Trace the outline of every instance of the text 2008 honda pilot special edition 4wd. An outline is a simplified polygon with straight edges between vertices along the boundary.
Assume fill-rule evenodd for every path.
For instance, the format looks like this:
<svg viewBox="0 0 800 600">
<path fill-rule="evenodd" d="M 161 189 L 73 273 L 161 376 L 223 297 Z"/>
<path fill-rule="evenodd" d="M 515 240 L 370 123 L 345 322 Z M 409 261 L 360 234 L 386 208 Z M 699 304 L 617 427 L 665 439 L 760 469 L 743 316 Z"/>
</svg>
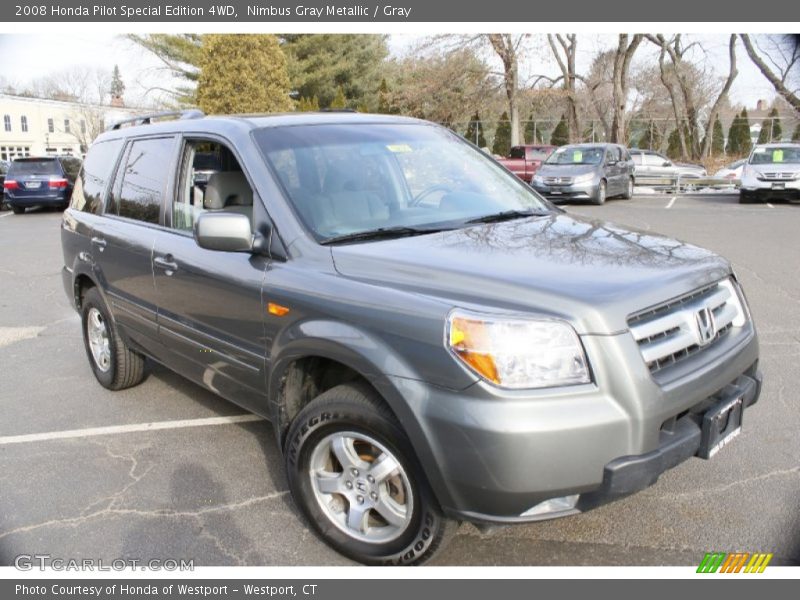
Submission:
<svg viewBox="0 0 800 600">
<path fill-rule="evenodd" d="M 271 421 L 282 450 L 292 495 L 320 537 L 343 554 L 365 563 L 420 563 L 431 557 L 460 521 L 509 524 L 575 514 L 652 485 L 662 472 L 693 456 L 709 458 L 739 432 L 744 409 L 756 401 L 760 391 L 757 335 L 742 291 L 728 261 L 701 248 L 646 232 L 570 216 L 547 202 L 498 164 L 445 128 L 414 119 L 345 113 L 210 117 L 194 112 L 172 121 L 143 120 L 105 132 L 91 147 L 63 220 L 64 282 L 68 296 L 80 312 L 87 355 L 99 383 L 116 391 L 142 382 L 146 356 Z M 218 170 L 195 177 L 211 156 Z"/>
</svg>

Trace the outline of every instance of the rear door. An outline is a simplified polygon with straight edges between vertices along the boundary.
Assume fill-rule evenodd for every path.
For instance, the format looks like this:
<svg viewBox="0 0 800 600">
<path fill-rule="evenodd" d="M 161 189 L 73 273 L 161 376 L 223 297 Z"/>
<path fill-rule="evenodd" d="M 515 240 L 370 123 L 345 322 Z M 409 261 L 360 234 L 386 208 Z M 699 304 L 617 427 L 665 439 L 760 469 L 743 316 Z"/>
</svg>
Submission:
<svg viewBox="0 0 800 600">
<path fill-rule="evenodd" d="M 608 196 L 615 195 L 621 193 L 621 168 L 619 152 L 615 146 L 607 146 L 605 150 L 605 156 L 603 169 L 607 180 L 607 192 Z"/>
<path fill-rule="evenodd" d="M 156 295 L 152 267 L 152 253 L 156 232 L 163 222 L 162 201 L 170 191 L 176 151 L 176 140 L 174 136 L 140 138 L 129 142 L 113 182 L 104 217 L 96 221 L 91 234 L 91 252 L 97 275 L 104 289 L 116 322 L 131 339 L 142 346 L 159 360 L 163 354 L 158 341 L 156 313 Z"/>
</svg>

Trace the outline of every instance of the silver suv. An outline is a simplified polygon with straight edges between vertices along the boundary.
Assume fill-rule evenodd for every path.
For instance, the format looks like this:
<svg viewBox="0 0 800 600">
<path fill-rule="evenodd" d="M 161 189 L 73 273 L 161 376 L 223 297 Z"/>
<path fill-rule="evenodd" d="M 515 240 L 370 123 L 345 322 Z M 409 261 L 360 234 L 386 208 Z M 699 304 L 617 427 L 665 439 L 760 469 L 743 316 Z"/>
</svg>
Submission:
<svg viewBox="0 0 800 600">
<path fill-rule="evenodd" d="M 773 198 L 789 200 L 800 200 L 800 144 L 786 143 L 774 143 L 755 146 L 745 164 L 742 173 L 740 191 L 740 203 L 749 203 L 768 200 Z"/>
<path fill-rule="evenodd" d="M 704 249 L 649 232 L 568 215 L 545 200 L 506 169 L 447 129 L 415 118 L 340 113 L 208 118 L 193 112 L 178 120 L 115 128 L 101 135 L 88 152 L 62 225 L 64 290 L 81 316 L 87 359 L 98 382 L 112 391 L 136 385 L 146 377 L 148 361 L 155 361 L 272 422 L 293 497 L 319 537 L 347 556 L 370 564 L 417 564 L 430 558 L 461 521 L 496 524 L 530 522 L 578 513 L 650 486 L 664 471 L 691 457 L 710 458 L 740 432 L 743 411 L 759 397 L 758 340 L 743 293 L 728 261 Z"/>
</svg>

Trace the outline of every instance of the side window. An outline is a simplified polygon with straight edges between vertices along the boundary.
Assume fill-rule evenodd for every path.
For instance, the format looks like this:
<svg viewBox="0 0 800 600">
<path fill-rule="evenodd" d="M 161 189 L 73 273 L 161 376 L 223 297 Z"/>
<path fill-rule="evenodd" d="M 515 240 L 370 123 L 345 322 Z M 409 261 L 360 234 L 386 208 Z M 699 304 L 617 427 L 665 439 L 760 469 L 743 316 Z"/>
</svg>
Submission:
<svg viewBox="0 0 800 600">
<path fill-rule="evenodd" d="M 117 178 L 122 178 L 118 193 L 115 189 L 110 212 L 115 212 L 120 216 L 158 225 L 160 211 L 172 161 L 172 154 L 174 146 L 174 139 L 170 137 L 139 140 L 133 142 L 127 156 L 124 167 L 118 171 Z"/>
<path fill-rule="evenodd" d="M 238 161 L 228 147 L 223 144 L 213 141 L 189 139 L 185 142 L 181 164 L 181 182 L 172 205 L 172 227 L 177 230 L 191 231 L 199 215 L 208 211 L 234 212 L 248 216 L 253 222 L 253 191 Z"/>
<path fill-rule="evenodd" d="M 111 176 L 120 151 L 123 145 L 123 140 L 113 140 L 92 145 L 76 180 L 71 203 L 72 208 L 85 212 L 90 212 L 96 214 L 100 214 L 104 201 L 104 191 L 108 181 Z"/>
</svg>

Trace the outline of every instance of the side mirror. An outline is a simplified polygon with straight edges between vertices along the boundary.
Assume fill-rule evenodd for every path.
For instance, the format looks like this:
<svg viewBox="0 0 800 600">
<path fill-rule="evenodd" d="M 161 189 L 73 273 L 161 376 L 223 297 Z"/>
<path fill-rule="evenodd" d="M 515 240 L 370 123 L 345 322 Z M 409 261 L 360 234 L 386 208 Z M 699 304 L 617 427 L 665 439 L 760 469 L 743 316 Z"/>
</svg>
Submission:
<svg viewBox="0 0 800 600">
<path fill-rule="evenodd" d="M 215 212 L 207 212 L 200 215 L 195 223 L 194 230 L 194 237 L 196 242 L 201 248 L 218 251 L 239 252 L 252 252 L 254 239 L 251 226 L 250 219 L 245 215 L 237 213 Z"/>
<path fill-rule="evenodd" d="M 672 166 L 672 162 L 670 161 L 664 161 L 662 164 L 663 167 L 670 167 Z"/>
<path fill-rule="evenodd" d="M 613 166 L 617 164 L 617 161 L 613 159 L 610 159 L 606 161 L 606 165 L 609 166 Z"/>
</svg>

